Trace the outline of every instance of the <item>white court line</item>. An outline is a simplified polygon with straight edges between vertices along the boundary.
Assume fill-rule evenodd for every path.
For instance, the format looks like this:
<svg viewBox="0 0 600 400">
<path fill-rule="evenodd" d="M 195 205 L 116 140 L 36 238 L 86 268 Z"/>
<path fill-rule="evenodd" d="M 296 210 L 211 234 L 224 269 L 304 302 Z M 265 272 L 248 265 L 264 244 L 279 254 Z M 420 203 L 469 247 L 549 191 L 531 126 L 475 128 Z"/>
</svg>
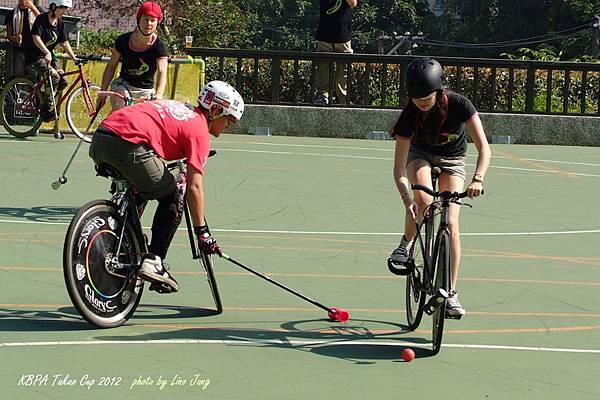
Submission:
<svg viewBox="0 0 600 400">
<path fill-rule="evenodd" d="M 379 148 L 365 147 L 343 146 L 321 145 L 288 144 L 260 142 L 238 142 L 242 144 L 246 144 L 270 146 L 291 147 L 316 148 L 335 149 L 360 150 L 392 152 L 396 151 L 392 148 Z M 587 166 L 600 167 L 600 164 L 552 160 L 528 158 L 521 158 L 522 160 L 540 162 Z M 496 156 L 492 155 L 492 158 L 497 159 L 509 159 L 509 157 L 503 156 Z M 237 144 L 234 142 L 228 142 L 224 141 L 223 144 Z M 478 157 L 474 154 L 472 155 L 467 155 L 467 157 Z"/>
<path fill-rule="evenodd" d="M 0 343 L 0 347 L 44 347 L 77 346 L 116 345 L 149 344 L 163 344 L 222 345 L 245 346 L 272 345 L 286 347 L 297 346 L 380 346 L 429 348 L 429 345 L 420 344 L 404 341 L 387 342 L 379 341 L 364 341 L 342 340 L 337 341 L 317 340 L 299 340 L 277 339 L 255 340 L 250 339 L 236 340 L 201 339 L 166 339 L 162 340 L 114 340 L 66 341 L 22 342 L 10 342 Z M 558 348 L 497 345 L 466 344 L 442 344 L 442 347 L 449 348 L 477 349 L 482 350 L 503 350 L 570 353 L 600 354 L 600 350 L 592 349 Z"/>
<path fill-rule="evenodd" d="M 394 158 L 381 157 L 346 155 L 329 154 L 319 153 L 290 152 L 282 151 L 255 150 L 241 149 L 232 149 L 216 148 L 216 150 L 221 151 L 243 152 L 248 153 L 257 153 L 270 154 L 287 155 L 310 156 L 339 158 L 360 159 L 378 160 L 387 161 L 392 161 Z M 575 173 L 551 170 L 514 167 L 508 167 L 491 165 L 489 169 L 503 169 L 523 171 L 534 172 L 560 174 L 567 174 L 570 176 L 600 177 L 600 175 L 596 174 Z M 468 166 L 474 166 L 474 164 L 465 164 Z"/>
<path fill-rule="evenodd" d="M 298 234 L 307 235 L 346 235 L 353 236 L 358 235 L 365 236 L 397 236 L 403 234 L 403 232 L 359 232 L 337 231 L 312 231 L 290 230 L 265 230 L 243 229 L 221 229 L 217 228 L 212 230 L 216 232 L 235 233 L 248 233 L 271 234 L 287 234 L 294 235 Z M 521 232 L 482 232 L 460 233 L 461 236 L 517 236 L 556 235 L 587 234 L 593 234 L 600 233 L 600 229 L 593 229 L 589 230 L 557 231 Z M 65 226 L 70 223 L 62 222 L 32 221 L 16 220 L 8 220 L 0 219 L 0 223 L 31 224 L 54 225 L 60 225 Z M 186 231 L 188 228 L 177 228 L 181 231 Z M 151 229 L 145 225 L 144 229 Z"/>
</svg>

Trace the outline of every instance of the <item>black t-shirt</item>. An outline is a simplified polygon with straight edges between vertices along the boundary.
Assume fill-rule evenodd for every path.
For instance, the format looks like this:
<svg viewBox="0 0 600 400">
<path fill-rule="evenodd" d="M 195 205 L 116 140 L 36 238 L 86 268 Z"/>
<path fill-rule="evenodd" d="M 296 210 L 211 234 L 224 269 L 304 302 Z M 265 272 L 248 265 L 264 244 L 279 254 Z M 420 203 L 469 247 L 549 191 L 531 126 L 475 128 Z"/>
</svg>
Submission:
<svg viewBox="0 0 600 400">
<path fill-rule="evenodd" d="M 130 43 L 131 32 L 122 35 L 117 38 L 115 44 L 115 48 L 121 55 L 122 66 L 121 66 L 120 77 L 133 86 L 138 88 L 147 89 L 153 88 L 154 84 L 154 75 L 157 69 L 157 59 L 165 57 L 168 57 L 167 49 L 158 36 L 153 44 L 142 50 L 138 51 L 131 48 Z"/>
<path fill-rule="evenodd" d="M 48 18 L 49 12 L 38 15 L 31 30 L 31 35 L 38 35 L 51 53 L 54 49 L 59 43 L 63 43 L 68 40 L 63 21 L 59 18 L 56 25 L 51 25 Z M 43 52 L 34 44 L 30 52 L 26 53 L 26 62 L 33 62 L 45 57 Z"/>
<path fill-rule="evenodd" d="M 452 157 L 465 156 L 467 148 L 467 142 L 464 125 L 477 112 L 470 100 L 459 94 L 452 92 L 443 92 L 447 103 L 447 113 L 440 126 L 436 121 L 431 119 L 436 118 L 437 105 L 426 115 L 422 112 L 410 101 L 401 114 L 394 128 L 394 136 L 410 138 L 412 146 L 439 156 Z"/>
<path fill-rule="evenodd" d="M 346 0 L 320 0 L 320 16 L 319 23 L 316 35 L 316 39 L 320 41 L 332 43 L 344 43 L 351 40 L 351 16 L 352 10 Z"/>
<path fill-rule="evenodd" d="M 35 46 L 32 41 L 30 24 L 29 19 L 29 14 L 28 10 L 22 10 L 23 16 L 23 28 L 21 33 L 22 37 L 22 41 L 20 46 L 16 48 L 18 52 L 21 51 L 26 53 L 31 51 L 32 46 Z M 5 21 L 6 25 L 7 26 L 11 25 L 13 34 L 15 31 L 15 27 L 13 25 L 14 9 L 9 10 L 7 13 Z M 42 11 L 40 7 L 37 8 L 40 12 Z"/>
</svg>

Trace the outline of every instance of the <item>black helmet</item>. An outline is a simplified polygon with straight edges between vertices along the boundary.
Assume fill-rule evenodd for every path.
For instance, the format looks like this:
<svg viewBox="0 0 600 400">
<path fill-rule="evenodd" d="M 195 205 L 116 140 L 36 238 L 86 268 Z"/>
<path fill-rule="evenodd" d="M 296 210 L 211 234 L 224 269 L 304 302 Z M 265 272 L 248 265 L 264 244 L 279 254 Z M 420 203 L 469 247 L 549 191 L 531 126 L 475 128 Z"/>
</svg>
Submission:
<svg viewBox="0 0 600 400">
<path fill-rule="evenodd" d="M 421 98 L 426 97 L 433 92 L 442 89 L 442 79 L 443 69 L 439 62 L 432 58 L 419 58 L 409 64 L 406 74 L 406 86 L 409 98 Z"/>
</svg>

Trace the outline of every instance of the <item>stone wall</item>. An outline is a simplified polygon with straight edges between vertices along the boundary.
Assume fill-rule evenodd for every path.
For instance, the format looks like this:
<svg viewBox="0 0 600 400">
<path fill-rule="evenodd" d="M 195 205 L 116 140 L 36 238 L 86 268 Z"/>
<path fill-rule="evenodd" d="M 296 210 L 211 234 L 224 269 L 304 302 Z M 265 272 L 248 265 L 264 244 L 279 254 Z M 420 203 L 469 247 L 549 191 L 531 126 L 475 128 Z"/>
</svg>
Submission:
<svg viewBox="0 0 600 400">
<path fill-rule="evenodd" d="M 273 135 L 306 136 L 341 138 L 359 138 L 366 139 L 368 131 L 388 131 L 399 115 L 400 110 L 393 110 L 323 107 L 266 105 L 247 105 L 244 116 L 234 129 L 235 133 L 246 133 L 259 127 L 269 128 Z M 481 117 L 488 139 L 494 135 L 511 137 L 511 143 L 520 144 L 538 144 L 600 146 L 600 117 L 564 116 L 556 116 L 521 114 L 502 114 L 482 113 Z"/>
</svg>

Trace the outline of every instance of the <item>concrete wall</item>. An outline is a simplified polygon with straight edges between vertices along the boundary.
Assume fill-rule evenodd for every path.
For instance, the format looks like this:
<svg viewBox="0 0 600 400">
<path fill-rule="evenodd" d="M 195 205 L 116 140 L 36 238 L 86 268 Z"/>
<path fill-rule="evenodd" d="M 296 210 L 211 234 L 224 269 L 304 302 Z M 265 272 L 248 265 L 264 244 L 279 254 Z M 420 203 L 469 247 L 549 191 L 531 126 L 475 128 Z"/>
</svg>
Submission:
<svg viewBox="0 0 600 400">
<path fill-rule="evenodd" d="M 388 131 L 399 115 L 400 110 L 392 110 L 299 106 L 247 105 L 244 116 L 234 129 L 235 133 L 248 133 L 252 127 L 269 127 L 274 135 L 309 136 L 340 138 L 366 138 L 369 131 Z M 600 117 L 560 116 L 482 113 L 481 117 L 488 139 L 493 135 L 510 135 L 512 143 L 523 144 L 542 144 L 565 145 L 600 146 Z"/>
</svg>

